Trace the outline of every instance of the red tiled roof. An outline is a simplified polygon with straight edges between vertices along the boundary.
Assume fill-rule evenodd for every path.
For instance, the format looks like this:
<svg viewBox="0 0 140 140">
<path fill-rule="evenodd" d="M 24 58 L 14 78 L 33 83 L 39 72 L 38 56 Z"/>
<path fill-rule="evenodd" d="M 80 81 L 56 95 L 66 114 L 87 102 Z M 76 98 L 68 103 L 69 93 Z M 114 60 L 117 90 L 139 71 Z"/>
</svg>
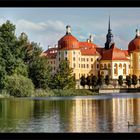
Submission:
<svg viewBox="0 0 140 140">
<path fill-rule="evenodd" d="M 86 48 L 85 50 L 85 48 L 81 48 L 81 54 L 84 55 L 97 55 L 98 53 L 95 48 L 91 47 L 90 48 Z"/>
<path fill-rule="evenodd" d="M 97 45 L 90 42 L 79 42 L 79 46 L 80 48 L 83 47 L 92 47 L 96 48 L 97 46 Z"/>
<path fill-rule="evenodd" d="M 77 39 L 72 35 L 70 34 L 66 34 L 65 36 L 61 38 L 58 42 L 58 49 L 78 49 L 79 48 L 79 44 L 77 43 L 79 43 Z"/>
<path fill-rule="evenodd" d="M 137 50 L 135 51 L 140 51 L 140 37 L 137 37 L 131 41 L 128 46 L 128 50 L 129 52 L 133 51 Z"/>
<path fill-rule="evenodd" d="M 129 56 L 129 54 L 128 50 L 121 50 L 126 54 L 124 55 Z"/>
<path fill-rule="evenodd" d="M 105 50 L 103 51 L 101 60 L 128 60 L 126 57 L 125 53 L 121 50 L 114 45 L 116 44 L 113 44 L 109 50 Z"/>
<path fill-rule="evenodd" d="M 102 57 L 102 54 L 104 50 L 104 48 L 96 48 L 96 50 Z"/>
<path fill-rule="evenodd" d="M 49 48 L 49 49 L 42 53 L 41 56 L 45 56 L 52 59 L 56 58 L 58 48 Z"/>
</svg>

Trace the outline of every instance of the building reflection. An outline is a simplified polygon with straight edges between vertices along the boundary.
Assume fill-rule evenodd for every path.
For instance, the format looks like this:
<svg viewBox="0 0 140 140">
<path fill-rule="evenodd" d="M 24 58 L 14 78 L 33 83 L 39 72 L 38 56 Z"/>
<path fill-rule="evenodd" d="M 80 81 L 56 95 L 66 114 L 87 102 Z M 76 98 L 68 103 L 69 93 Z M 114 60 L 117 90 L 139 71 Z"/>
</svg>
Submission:
<svg viewBox="0 0 140 140">
<path fill-rule="evenodd" d="M 140 124 L 140 98 L 133 99 L 135 98 L 117 98 L 97 100 L 98 99 L 77 99 L 72 100 L 36 100 L 38 101 L 30 100 L 4 100 L 0 101 L 0 130 L 3 130 L 3 127 L 11 128 L 16 130 L 18 126 L 21 131 L 21 124 L 25 121 L 23 129 L 31 130 L 30 124 L 33 126 L 33 131 L 46 132 L 129 132 L 140 132 L 140 128 L 132 128 L 128 130 L 127 122 L 136 124 Z"/>
<path fill-rule="evenodd" d="M 127 124 L 128 121 L 136 124 L 140 124 L 140 103 L 139 105 L 140 99 L 124 98 L 112 98 L 114 99 L 104 100 L 75 100 L 74 104 L 71 111 L 72 111 L 71 116 L 69 116 L 69 122 L 70 124 L 68 130 L 70 132 L 128 132 L 128 128 Z M 139 128 L 138 132 L 140 130 Z"/>
</svg>

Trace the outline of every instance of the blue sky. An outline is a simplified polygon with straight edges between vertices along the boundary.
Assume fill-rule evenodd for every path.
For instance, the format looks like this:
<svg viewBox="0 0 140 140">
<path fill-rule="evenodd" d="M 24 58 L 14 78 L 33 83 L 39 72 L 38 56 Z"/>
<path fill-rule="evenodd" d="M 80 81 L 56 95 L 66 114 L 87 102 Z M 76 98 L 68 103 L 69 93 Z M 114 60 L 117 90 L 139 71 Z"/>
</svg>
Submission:
<svg viewBox="0 0 140 140">
<path fill-rule="evenodd" d="M 89 33 L 94 35 L 94 43 L 103 47 L 106 40 L 106 36 L 108 27 L 109 12 L 111 16 L 111 26 L 112 32 L 114 36 L 114 40 L 117 47 L 120 48 L 127 49 L 129 43 L 135 36 L 135 32 L 136 28 L 140 28 L 140 8 L 0 8 L 0 25 L 7 20 L 9 20 L 16 25 L 16 33 L 18 37 L 21 32 L 26 32 L 30 40 L 30 41 L 34 41 L 40 43 L 43 50 L 47 49 L 48 45 L 54 46 L 63 35 L 65 35 L 65 29 L 66 25 L 71 25 L 72 30 L 72 34 L 80 41 L 85 41 L 89 37 Z"/>
</svg>

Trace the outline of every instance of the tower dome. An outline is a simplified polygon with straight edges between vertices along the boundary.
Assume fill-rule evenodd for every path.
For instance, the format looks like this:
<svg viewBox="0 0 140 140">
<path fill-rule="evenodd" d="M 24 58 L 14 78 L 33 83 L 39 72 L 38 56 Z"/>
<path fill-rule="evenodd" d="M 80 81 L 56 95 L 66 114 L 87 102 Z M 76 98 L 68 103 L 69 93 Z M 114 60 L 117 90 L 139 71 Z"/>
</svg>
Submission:
<svg viewBox="0 0 140 140">
<path fill-rule="evenodd" d="M 128 50 L 129 52 L 136 51 L 140 51 L 140 32 L 137 28 L 136 30 L 136 34 L 135 38 L 131 41 L 130 42 L 128 46 Z"/>
<path fill-rule="evenodd" d="M 77 39 L 71 34 L 71 28 L 68 24 L 66 27 L 66 32 L 65 36 L 62 37 L 58 42 L 58 49 L 78 49 L 79 48 L 79 44 L 77 43 L 79 43 Z"/>
</svg>

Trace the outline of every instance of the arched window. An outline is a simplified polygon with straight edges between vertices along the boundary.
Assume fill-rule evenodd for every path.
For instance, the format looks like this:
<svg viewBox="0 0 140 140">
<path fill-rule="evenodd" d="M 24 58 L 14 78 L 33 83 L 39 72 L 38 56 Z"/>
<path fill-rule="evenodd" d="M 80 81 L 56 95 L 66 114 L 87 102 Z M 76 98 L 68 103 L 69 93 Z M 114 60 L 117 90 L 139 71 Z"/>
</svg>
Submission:
<svg viewBox="0 0 140 140">
<path fill-rule="evenodd" d="M 118 66 L 115 62 L 114 67 L 114 74 L 117 75 L 118 75 Z"/>
<path fill-rule="evenodd" d="M 110 62 L 108 65 L 108 69 L 112 68 L 111 67 Z"/>
<path fill-rule="evenodd" d="M 120 62 L 119 67 L 121 70 L 122 68 L 122 64 Z"/>
<path fill-rule="evenodd" d="M 107 65 L 105 63 L 104 65 L 104 69 L 107 69 Z"/>
<path fill-rule="evenodd" d="M 123 67 L 123 74 L 126 75 L 126 64 L 124 64 Z"/>
<path fill-rule="evenodd" d="M 103 69 L 103 64 L 100 64 L 100 69 Z"/>
</svg>

